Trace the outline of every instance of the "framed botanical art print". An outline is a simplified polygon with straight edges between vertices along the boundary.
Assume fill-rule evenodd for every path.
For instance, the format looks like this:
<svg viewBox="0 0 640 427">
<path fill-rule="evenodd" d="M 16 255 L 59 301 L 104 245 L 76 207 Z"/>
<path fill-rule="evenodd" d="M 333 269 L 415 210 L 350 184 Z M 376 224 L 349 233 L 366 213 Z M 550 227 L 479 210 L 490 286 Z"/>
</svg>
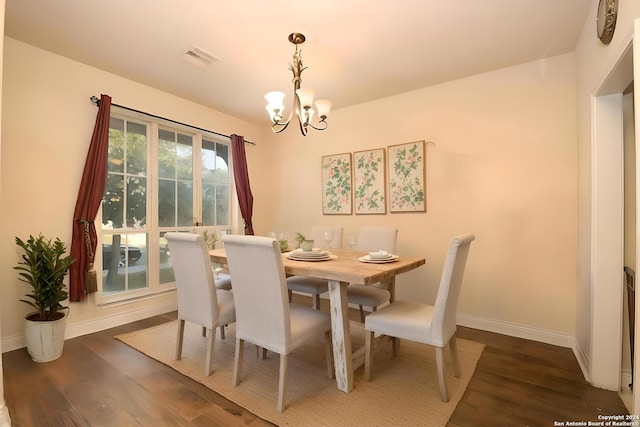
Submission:
<svg viewBox="0 0 640 427">
<path fill-rule="evenodd" d="M 426 212 L 425 178 L 425 144 L 423 140 L 404 144 L 388 146 L 389 190 L 389 206 L 390 212 Z"/>
<path fill-rule="evenodd" d="M 354 165 L 354 205 L 355 214 L 386 214 L 385 166 L 385 148 L 355 152 L 353 161 Z"/>
<path fill-rule="evenodd" d="M 344 214 L 348 215 L 352 213 L 352 174 L 351 153 L 338 154 L 323 156 L 321 165 L 322 175 L 322 203 L 323 214 Z"/>
</svg>

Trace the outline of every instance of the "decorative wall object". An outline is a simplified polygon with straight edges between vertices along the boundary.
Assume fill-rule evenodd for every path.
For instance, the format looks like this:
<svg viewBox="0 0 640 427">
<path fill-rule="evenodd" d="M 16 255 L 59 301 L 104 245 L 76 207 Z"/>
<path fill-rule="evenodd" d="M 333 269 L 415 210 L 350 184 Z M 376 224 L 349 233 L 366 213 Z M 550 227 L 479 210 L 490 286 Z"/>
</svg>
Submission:
<svg viewBox="0 0 640 427">
<path fill-rule="evenodd" d="M 381 148 L 364 151 L 359 151 L 354 153 L 354 206 L 355 214 L 386 214 L 385 173 L 385 149 Z"/>
<path fill-rule="evenodd" d="M 322 157 L 322 188 L 323 214 L 344 214 L 348 215 L 352 213 L 352 162 L 351 153 L 338 154 L 325 156 Z"/>
<path fill-rule="evenodd" d="M 425 144 L 423 140 L 404 144 L 389 146 L 388 150 L 389 184 L 389 204 L 391 213 L 398 212 L 426 212 L 425 178 Z"/>
</svg>

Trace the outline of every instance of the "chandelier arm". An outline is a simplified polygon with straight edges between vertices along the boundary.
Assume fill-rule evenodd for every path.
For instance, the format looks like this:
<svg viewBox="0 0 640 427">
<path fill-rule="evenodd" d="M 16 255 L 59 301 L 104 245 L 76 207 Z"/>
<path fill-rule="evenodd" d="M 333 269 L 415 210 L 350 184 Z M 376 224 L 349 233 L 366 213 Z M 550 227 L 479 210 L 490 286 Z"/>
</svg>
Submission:
<svg viewBox="0 0 640 427">
<path fill-rule="evenodd" d="M 290 112 L 286 122 L 282 122 L 278 121 L 272 123 L 272 131 L 275 133 L 280 133 L 286 129 L 290 123 L 293 117 L 293 110 Z"/>
<path fill-rule="evenodd" d="M 285 122 L 287 123 L 276 123 L 272 124 L 272 131 L 277 134 L 282 132 L 287 128 L 290 123 L 290 121 Z M 279 129 L 277 128 L 280 127 Z"/>
<path fill-rule="evenodd" d="M 303 124 L 301 120 L 299 118 L 299 124 L 300 130 L 303 136 L 306 136 L 308 131 L 307 126 L 308 125 Z"/>
<path fill-rule="evenodd" d="M 308 123 L 308 126 L 312 127 L 314 129 L 319 131 L 327 129 L 328 125 L 328 124 L 325 120 L 321 120 L 318 124 L 318 125 L 322 124 L 325 126 L 317 127 L 312 124 L 313 123 Z"/>
</svg>

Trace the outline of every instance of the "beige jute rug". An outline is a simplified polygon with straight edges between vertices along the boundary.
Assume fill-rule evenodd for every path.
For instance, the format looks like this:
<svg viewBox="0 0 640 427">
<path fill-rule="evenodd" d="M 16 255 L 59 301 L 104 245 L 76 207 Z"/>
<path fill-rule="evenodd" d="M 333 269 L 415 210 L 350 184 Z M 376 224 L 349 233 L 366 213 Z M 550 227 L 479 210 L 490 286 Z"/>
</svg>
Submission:
<svg viewBox="0 0 640 427">
<path fill-rule="evenodd" d="M 392 358 L 390 346 L 385 346 L 375 355 L 371 382 L 364 382 L 362 367 L 355 371 L 355 388 L 350 394 L 339 391 L 334 380 L 327 378 L 323 337 L 296 350 L 289 357 L 289 376 L 285 411 L 279 415 L 276 410 L 279 364 L 279 356 L 268 351 L 267 359 L 258 359 L 255 346 L 246 344 L 240 386 L 231 386 L 235 345 L 235 330 L 233 324 L 227 328 L 226 339 L 220 341 L 218 332 L 214 356 L 214 373 L 208 377 L 203 375 L 206 340 L 202 335 L 201 328 L 187 322 L 182 358 L 179 362 L 174 359 L 177 328 L 177 320 L 147 329 L 117 336 L 119 340 L 210 388 L 262 418 L 281 426 L 442 426 L 446 424 L 465 391 L 484 348 L 483 344 L 461 339 L 457 339 L 461 373 L 460 379 L 453 376 L 448 350 L 445 355 L 450 401 L 443 404 L 439 395 L 434 348 L 402 340 L 398 357 Z M 351 321 L 353 349 L 362 346 L 365 340 L 362 324 Z"/>
</svg>

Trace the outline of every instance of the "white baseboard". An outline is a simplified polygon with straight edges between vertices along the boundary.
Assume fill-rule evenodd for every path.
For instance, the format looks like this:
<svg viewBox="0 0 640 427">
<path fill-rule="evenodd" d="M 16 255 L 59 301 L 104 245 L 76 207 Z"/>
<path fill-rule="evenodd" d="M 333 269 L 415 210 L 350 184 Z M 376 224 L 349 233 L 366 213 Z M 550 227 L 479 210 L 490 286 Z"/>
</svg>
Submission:
<svg viewBox="0 0 640 427">
<path fill-rule="evenodd" d="M 457 321 L 458 325 L 506 335 L 545 343 L 574 349 L 575 345 L 575 336 L 568 334 L 564 334 L 553 331 L 544 330 L 518 324 L 465 315 L 457 315 Z"/>
<path fill-rule="evenodd" d="M 173 311 L 177 310 L 177 299 L 166 303 L 148 306 L 148 307 L 132 309 L 130 311 L 122 312 L 116 314 L 67 325 L 65 335 L 65 340 L 92 333 L 151 317 Z M 26 347 L 24 334 L 19 334 L 8 337 L 2 337 L 2 353 Z"/>
<path fill-rule="evenodd" d="M 523 325 L 464 315 L 458 315 L 457 320 L 458 325 L 525 339 L 536 341 L 572 349 L 586 381 L 591 382 L 589 372 L 589 359 L 584 351 L 578 344 L 574 336 L 567 334 L 533 328 Z M 629 372 L 629 380 L 627 384 L 631 381 Z"/>
<path fill-rule="evenodd" d="M 587 382 L 591 383 L 590 372 L 590 360 L 587 354 L 584 350 L 579 344 L 576 339 L 576 344 L 574 347 L 574 353 L 582 372 L 584 377 Z"/>
<path fill-rule="evenodd" d="M 632 378 L 631 371 L 630 369 L 622 369 L 621 374 L 621 389 L 624 390 L 630 391 L 632 389 L 628 386 L 632 383 Z"/>
</svg>

